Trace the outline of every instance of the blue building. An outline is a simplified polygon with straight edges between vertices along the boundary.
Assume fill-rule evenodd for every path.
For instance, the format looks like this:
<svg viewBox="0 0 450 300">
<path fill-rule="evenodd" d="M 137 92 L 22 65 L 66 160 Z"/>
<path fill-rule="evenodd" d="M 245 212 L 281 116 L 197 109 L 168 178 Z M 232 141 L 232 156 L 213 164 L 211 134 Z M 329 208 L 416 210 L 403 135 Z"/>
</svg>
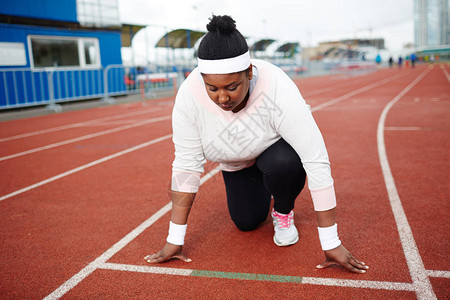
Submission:
<svg viewBox="0 0 450 300">
<path fill-rule="evenodd" d="M 112 91 L 107 82 L 109 76 L 123 79 L 123 67 L 114 73 L 109 70 L 113 66 L 121 65 L 121 26 L 119 18 L 117 0 L 17 0 L 13 1 L 2 1 L 0 8 L 0 109 L 61 102 L 104 96 L 105 92 L 113 94 L 126 89 L 122 79 Z"/>
</svg>

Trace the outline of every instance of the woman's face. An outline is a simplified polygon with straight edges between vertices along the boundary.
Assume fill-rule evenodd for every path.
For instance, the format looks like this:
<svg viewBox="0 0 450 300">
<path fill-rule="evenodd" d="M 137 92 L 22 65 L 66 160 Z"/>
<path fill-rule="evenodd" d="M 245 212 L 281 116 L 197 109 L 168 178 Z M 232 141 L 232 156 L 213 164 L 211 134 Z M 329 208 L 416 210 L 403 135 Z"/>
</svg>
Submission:
<svg viewBox="0 0 450 300">
<path fill-rule="evenodd" d="M 252 78 L 252 65 L 245 71 L 227 74 L 201 74 L 205 83 L 207 93 L 211 100 L 224 110 L 236 112 L 240 111 L 245 105 L 247 100 L 249 88 L 249 83 Z"/>
</svg>

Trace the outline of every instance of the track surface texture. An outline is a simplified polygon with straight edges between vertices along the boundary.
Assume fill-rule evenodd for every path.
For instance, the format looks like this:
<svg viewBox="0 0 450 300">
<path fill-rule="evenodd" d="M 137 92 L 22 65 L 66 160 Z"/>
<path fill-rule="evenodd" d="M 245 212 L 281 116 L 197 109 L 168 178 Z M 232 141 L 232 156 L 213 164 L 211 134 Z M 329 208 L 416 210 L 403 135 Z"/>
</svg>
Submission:
<svg viewBox="0 0 450 300">
<path fill-rule="evenodd" d="M 354 255 L 370 266 L 366 274 L 352 274 L 338 265 L 322 269 L 314 268 L 325 259 L 319 243 L 312 202 L 307 187 L 298 197 L 295 208 L 295 223 L 300 233 L 299 243 L 289 247 L 278 247 L 272 242 L 273 228 L 270 218 L 254 232 L 241 232 L 235 228 L 228 214 L 223 179 L 215 163 L 207 163 L 201 187 L 190 215 L 184 251 L 193 262 L 187 263 L 176 260 L 157 265 L 145 263 L 144 256 L 158 251 L 165 244 L 171 208 L 168 193 L 174 149 L 171 139 L 171 115 L 174 99 L 168 98 L 79 110 L 16 120 L 0 122 L 0 299 L 272 299 L 276 297 L 289 299 L 450 299 L 449 224 L 450 114 L 450 65 L 442 63 L 399 69 L 381 69 L 368 74 L 344 74 L 299 79 L 295 81 L 311 109 L 324 137 L 330 157 L 338 202 L 337 219 L 341 241 Z"/>
</svg>

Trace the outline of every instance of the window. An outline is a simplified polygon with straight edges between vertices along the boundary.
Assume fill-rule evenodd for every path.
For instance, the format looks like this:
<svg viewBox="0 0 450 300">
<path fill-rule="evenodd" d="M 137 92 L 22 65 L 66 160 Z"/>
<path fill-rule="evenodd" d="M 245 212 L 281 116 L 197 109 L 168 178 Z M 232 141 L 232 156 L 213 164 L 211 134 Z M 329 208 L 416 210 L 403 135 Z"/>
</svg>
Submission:
<svg viewBox="0 0 450 300">
<path fill-rule="evenodd" d="M 62 67 L 100 67 L 100 62 L 98 40 L 94 38 L 75 38 L 69 37 L 33 36 L 29 36 L 30 54 L 32 65 L 33 68 Z"/>
<path fill-rule="evenodd" d="M 26 66 L 27 64 L 26 53 L 25 48 L 25 44 L 21 43 L 4 42 L 0 42 L 0 66 Z"/>
<path fill-rule="evenodd" d="M 97 56 L 98 50 L 97 52 L 98 49 L 96 41 L 90 40 L 83 40 L 83 44 L 85 60 L 85 64 L 87 65 L 91 65 L 95 66 L 99 65 L 98 54 Z"/>
<path fill-rule="evenodd" d="M 115 27 L 120 26 L 120 22 L 118 4 L 117 0 L 77 0 L 77 18 L 81 25 L 99 27 Z"/>
</svg>

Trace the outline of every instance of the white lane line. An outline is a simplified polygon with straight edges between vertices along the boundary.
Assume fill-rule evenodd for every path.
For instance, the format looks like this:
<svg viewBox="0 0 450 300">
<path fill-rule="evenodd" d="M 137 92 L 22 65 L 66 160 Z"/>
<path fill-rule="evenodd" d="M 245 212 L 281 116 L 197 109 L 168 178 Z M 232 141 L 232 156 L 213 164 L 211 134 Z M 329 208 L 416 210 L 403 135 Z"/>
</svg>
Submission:
<svg viewBox="0 0 450 300">
<path fill-rule="evenodd" d="M 218 173 L 219 171 L 220 173 L 220 167 L 217 167 L 215 168 L 203 176 L 200 180 L 200 185 L 202 185 L 208 180 Z"/>
<path fill-rule="evenodd" d="M 310 93 L 305 93 L 305 94 L 304 98 L 308 98 L 315 95 L 320 94 L 333 90 L 337 88 L 348 87 L 346 83 L 350 82 L 350 85 L 354 82 L 350 80 L 346 80 L 344 81 L 339 83 L 332 86 L 328 86 L 328 87 L 316 90 Z M 400 74 L 401 75 L 395 75 L 391 77 L 391 81 L 393 78 L 394 77 L 398 77 L 405 76 Z M 299 84 L 300 86 L 299 88 L 301 89 L 301 84 Z"/>
<path fill-rule="evenodd" d="M 403 250 L 418 299 L 437 299 L 432 286 L 426 273 L 425 268 L 414 238 L 411 228 L 409 224 L 396 188 L 395 182 L 392 174 L 386 152 L 384 137 L 384 129 L 386 117 L 391 107 L 397 102 L 421 80 L 429 71 L 429 68 L 423 72 L 387 104 L 382 112 L 378 123 L 377 134 L 378 153 L 387 191 L 394 216 Z"/>
<path fill-rule="evenodd" d="M 431 270 L 430 270 L 426 270 L 427 275 L 430 277 L 446 278 L 450 279 L 450 271 Z"/>
<path fill-rule="evenodd" d="M 104 263 L 99 265 L 99 269 L 113 270 L 118 271 L 125 271 L 143 273 L 161 274 L 168 275 L 190 276 L 194 270 L 190 269 L 184 269 L 174 268 L 162 267 L 148 266 L 130 265 L 126 264 L 108 263 Z"/>
<path fill-rule="evenodd" d="M 362 288 L 380 289 L 389 290 L 414 291 L 415 291 L 413 284 L 409 283 L 391 282 L 375 281 L 353 280 L 343 279 L 325 278 L 303 277 L 302 283 L 318 285 L 335 286 L 341 287 Z"/>
<path fill-rule="evenodd" d="M 102 121 L 89 124 L 87 124 L 84 126 L 82 127 L 100 127 L 117 125 L 121 125 L 130 124 L 146 120 L 149 118 L 145 118 L 141 117 L 140 119 L 128 119 L 122 120 Z"/>
<path fill-rule="evenodd" d="M 450 83 L 450 76 L 448 72 L 445 67 L 445 65 L 444 67 L 441 63 L 440 67 L 441 69 L 444 73 L 449 83 Z"/>
<path fill-rule="evenodd" d="M 151 112 L 164 110 L 164 108 L 151 108 L 153 109 L 142 110 L 111 116 L 100 118 L 94 119 L 87 121 L 60 126 L 41 130 L 31 132 L 17 135 L 3 138 L 0 138 L 0 142 L 3 142 L 37 135 L 54 132 L 56 131 L 79 127 L 86 126 L 107 120 L 113 120 L 147 113 Z"/>
<path fill-rule="evenodd" d="M 78 284 L 85 278 L 97 269 L 105 264 L 107 260 L 108 260 L 149 227 L 172 209 L 172 202 L 169 202 L 152 216 L 137 227 L 109 249 L 71 278 L 46 297 L 43 299 L 58 299 Z M 209 174 L 215 174 L 220 171 L 218 166 L 201 179 L 201 184 L 205 183 L 208 179 L 213 176 Z"/>
<path fill-rule="evenodd" d="M 415 291 L 413 284 L 409 283 L 395 282 L 379 281 L 357 280 L 312 277 L 294 276 L 302 279 L 298 284 L 306 284 L 328 286 L 346 287 L 355 288 L 366 288 L 384 290 Z M 187 276 L 191 276 L 195 270 L 191 269 L 183 269 L 164 267 L 147 266 L 112 263 L 106 263 L 99 265 L 99 269 L 144 273 L 167 275 Z M 229 279 L 241 280 L 240 276 L 226 276 Z M 232 275 L 236 273 L 228 273 Z"/>
<path fill-rule="evenodd" d="M 102 158 L 81 166 L 65 172 L 47 179 L 34 184 L 11 193 L 0 197 L 0 201 L 2 201 L 12 197 L 23 193 L 57 180 L 67 176 L 78 172 L 88 168 L 99 164 L 112 159 L 123 155 L 140 149 L 167 139 L 171 138 L 173 134 L 169 134 L 152 140 L 130 148 Z"/>
<path fill-rule="evenodd" d="M 331 91 L 337 88 L 348 87 L 347 85 L 351 85 L 353 82 L 346 80 L 339 83 L 335 84 L 331 86 L 327 86 L 326 88 L 317 89 L 309 93 L 307 93 L 305 92 L 304 98 L 309 98 L 309 97 L 324 93 Z M 302 83 L 299 83 L 299 87 L 300 91 L 302 89 L 301 84 Z M 351 84 L 346 84 L 349 83 Z"/>
<path fill-rule="evenodd" d="M 389 131 L 410 131 L 423 130 L 423 128 L 419 127 L 397 127 L 393 126 L 391 127 L 385 127 L 384 130 Z"/>
<path fill-rule="evenodd" d="M 437 130 L 435 131 L 444 130 L 450 130 L 450 127 L 385 127 L 385 131 L 426 131 Z"/>
<path fill-rule="evenodd" d="M 311 112 L 313 112 L 322 109 L 326 107 L 337 103 L 344 100 L 361 93 L 382 85 L 386 84 L 399 77 L 406 76 L 402 74 L 398 74 L 393 76 L 386 78 L 382 80 L 368 85 L 343 95 L 311 108 Z"/>
<path fill-rule="evenodd" d="M 0 157 L 0 161 L 4 161 L 10 159 L 26 155 L 53 148 L 88 139 L 124 130 L 137 127 L 156 122 L 170 119 L 171 115 L 159 117 L 146 120 L 133 124 L 118 127 L 98 132 L 78 137 L 63 141 L 32 149 L 10 155 L 6 156 Z"/>
</svg>

